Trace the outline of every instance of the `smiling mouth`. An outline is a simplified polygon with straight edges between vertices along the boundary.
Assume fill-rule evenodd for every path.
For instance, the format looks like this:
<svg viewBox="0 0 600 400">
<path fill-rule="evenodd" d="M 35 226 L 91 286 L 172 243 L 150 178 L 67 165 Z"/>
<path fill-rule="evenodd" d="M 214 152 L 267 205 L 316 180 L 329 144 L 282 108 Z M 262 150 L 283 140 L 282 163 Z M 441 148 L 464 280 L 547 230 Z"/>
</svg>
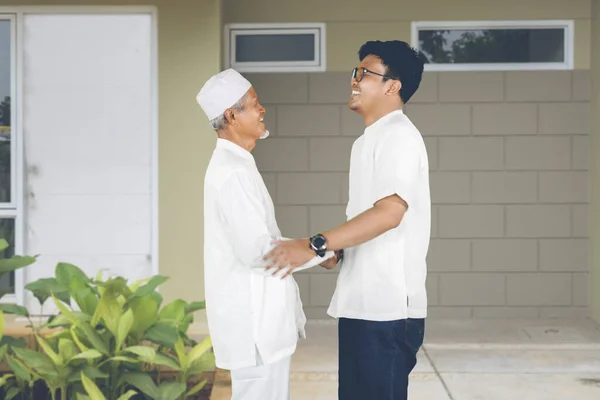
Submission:
<svg viewBox="0 0 600 400">
<path fill-rule="evenodd" d="M 352 97 L 357 96 L 361 95 L 360 94 L 360 92 L 356 90 L 352 90 L 352 94 L 351 95 Z"/>
</svg>

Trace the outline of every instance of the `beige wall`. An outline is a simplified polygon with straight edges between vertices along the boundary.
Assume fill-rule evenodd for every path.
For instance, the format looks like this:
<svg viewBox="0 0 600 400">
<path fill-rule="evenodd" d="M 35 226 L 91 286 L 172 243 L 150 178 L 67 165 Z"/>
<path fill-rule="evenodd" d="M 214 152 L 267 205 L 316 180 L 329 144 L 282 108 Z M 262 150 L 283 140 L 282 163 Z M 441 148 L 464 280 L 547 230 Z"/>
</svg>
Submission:
<svg viewBox="0 0 600 400">
<path fill-rule="evenodd" d="M 220 54 L 222 31 L 220 0 L 128 0 L 127 5 L 155 5 L 158 9 L 159 119 L 159 263 L 160 273 L 172 278 L 161 290 L 166 299 L 183 298 L 187 300 L 199 300 L 204 298 L 203 259 L 203 176 L 216 140 L 214 133 L 208 127 L 205 117 L 195 101 L 195 96 L 204 81 L 220 69 Z M 96 0 L 49 0 L 0 0 L 2 6 L 45 5 L 123 5 L 124 1 Z"/>
<path fill-rule="evenodd" d="M 590 145 L 591 161 L 590 181 L 591 187 L 591 203 L 590 208 L 595 211 L 590 214 L 590 238 L 592 279 L 591 286 L 592 296 L 591 300 L 592 308 L 592 315 L 595 320 L 600 322 L 600 211 L 600 168 L 600 119 L 600 4 L 600 0 L 594 0 L 592 11 L 592 30 L 593 34 L 592 67 L 591 71 L 592 81 L 592 100 L 591 104 L 592 114 L 592 128 Z"/>
<path fill-rule="evenodd" d="M 477 20 L 550 19 L 575 19 L 575 69 L 588 69 L 590 62 L 589 56 L 591 35 L 590 28 L 590 0 L 507 0 L 503 1 L 491 0 L 432 0 L 410 1 L 384 0 L 315 0 L 293 1 L 269 0 L 224 0 L 225 5 L 223 18 L 225 23 L 242 22 L 254 23 L 283 22 L 327 22 L 327 71 L 347 71 L 355 66 L 358 48 L 366 41 L 375 39 L 384 40 L 396 39 L 410 42 L 411 21 Z"/>
<path fill-rule="evenodd" d="M 430 160 L 433 211 L 431 248 L 428 256 L 430 316 L 435 317 L 493 318 L 498 317 L 584 317 L 588 315 L 588 185 L 589 71 L 535 72 L 426 73 L 420 90 L 405 109 L 424 136 Z M 275 204 L 278 223 L 285 237 L 305 237 L 345 222 L 349 158 L 352 144 L 365 127 L 362 119 L 348 109 L 349 78 L 347 73 L 328 72 L 323 74 L 248 74 L 267 110 L 267 123 L 273 133 L 269 139 L 258 143 L 254 153 Z M 337 278 L 337 272 L 314 268 L 296 274 L 308 318 L 324 318 Z"/>
</svg>

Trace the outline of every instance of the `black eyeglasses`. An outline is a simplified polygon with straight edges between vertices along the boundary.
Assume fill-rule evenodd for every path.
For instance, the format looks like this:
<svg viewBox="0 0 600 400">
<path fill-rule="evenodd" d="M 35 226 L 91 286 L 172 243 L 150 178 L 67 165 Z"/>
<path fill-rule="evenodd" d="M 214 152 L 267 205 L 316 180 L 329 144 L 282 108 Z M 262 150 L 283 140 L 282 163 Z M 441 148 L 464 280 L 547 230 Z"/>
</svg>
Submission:
<svg viewBox="0 0 600 400">
<path fill-rule="evenodd" d="M 352 72 L 352 78 L 354 79 L 358 82 L 362 81 L 363 77 L 364 77 L 365 73 L 369 73 L 375 75 L 383 77 L 385 79 L 393 79 L 393 78 L 387 75 L 377 73 L 364 68 L 354 68 Z"/>
</svg>

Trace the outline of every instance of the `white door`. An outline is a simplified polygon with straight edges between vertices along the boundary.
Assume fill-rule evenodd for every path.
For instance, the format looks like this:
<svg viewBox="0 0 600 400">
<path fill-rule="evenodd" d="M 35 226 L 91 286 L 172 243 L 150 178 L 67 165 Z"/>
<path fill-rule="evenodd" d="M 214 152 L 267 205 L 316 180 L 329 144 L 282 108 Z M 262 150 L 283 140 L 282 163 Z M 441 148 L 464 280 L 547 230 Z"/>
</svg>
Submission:
<svg viewBox="0 0 600 400">
<path fill-rule="evenodd" d="M 57 262 L 73 263 L 92 276 L 102 269 L 108 274 L 121 275 L 133 281 L 153 275 L 153 251 L 155 216 L 155 137 L 153 17 L 151 13 L 123 14 L 45 14 L 24 14 L 22 21 L 22 103 L 25 162 L 26 254 L 41 254 L 38 262 L 25 271 L 25 283 L 53 275 Z M 37 301 L 28 295 L 25 304 L 35 313 Z M 43 312 L 55 310 L 48 301 Z"/>
</svg>

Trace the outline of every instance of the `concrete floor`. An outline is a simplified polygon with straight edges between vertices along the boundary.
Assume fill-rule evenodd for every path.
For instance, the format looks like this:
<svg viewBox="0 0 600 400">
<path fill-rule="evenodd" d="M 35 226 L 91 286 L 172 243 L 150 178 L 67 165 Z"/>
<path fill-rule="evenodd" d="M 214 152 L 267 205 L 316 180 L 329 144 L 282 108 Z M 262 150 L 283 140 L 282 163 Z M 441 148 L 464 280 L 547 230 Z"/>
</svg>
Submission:
<svg viewBox="0 0 600 400">
<path fill-rule="evenodd" d="M 410 400 L 512 400 L 516 399 L 539 400 L 600 400 L 600 327 L 589 320 L 432 320 L 427 323 L 425 344 L 420 353 L 418 363 L 410 379 L 409 396 Z M 291 384 L 292 388 L 292 400 L 337 400 L 337 328 L 334 321 L 310 321 L 307 327 L 307 339 L 300 341 L 298 349 L 292 360 Z M 230 390 L 226 385 L 217 385 L 212 400 L 229 400 Z"/>
</svg>

